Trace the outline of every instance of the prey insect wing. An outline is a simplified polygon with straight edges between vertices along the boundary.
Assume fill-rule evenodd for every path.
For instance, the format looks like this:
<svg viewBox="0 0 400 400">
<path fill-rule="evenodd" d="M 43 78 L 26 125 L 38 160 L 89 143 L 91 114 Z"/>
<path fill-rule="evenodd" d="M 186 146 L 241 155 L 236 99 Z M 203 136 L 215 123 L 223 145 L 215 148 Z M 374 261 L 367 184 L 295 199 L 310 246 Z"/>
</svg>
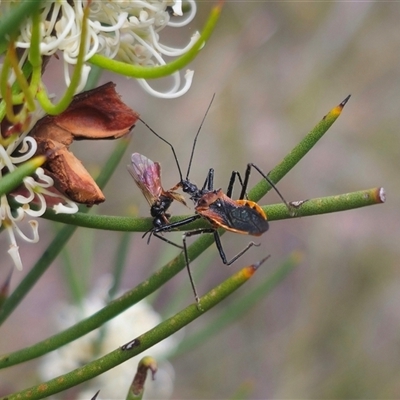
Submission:
<svg viewBox="0 0 400 400">
<path fill-rule="evenodd" d="M 170 216 L 167 211 L 174 200 L 186 205 L 185 199 L 182 195 L 171 190 L 166 191 L 162 188 L 161 181 L 161 167 L 159 163 L 153 161 L 138 153 L 133 153 L 131 157 L 131 165 L 126 166 L 128 170 L 150 206 L 150 213 L 153 218 L 153 227 L 142 235 L 144 238 L 148 233 L 148 244 L 153 235 L 170 244 L 181 249 L 183 247 L 161 236 L 163 232 L 157 233 L 156 229 L 170 224 L 169 218 Z"/>
<path fill-rule="evenodd" d="M 127 168 L 137 185 L 148 202 L 151 207 L 159 198 L 163 191 L 161 184 L 161 168 L 159 163 L 155 163 L 143 155 L 134 152 L 131 157 L 131 165 L 128 165 Z"/>
<path fill-rule="evenodd" d="M 171 200 L 175 200 L 185 205 L 186 205 L 186 201 L 182 195 L 172 190 L 164 190 L 161 183 L 161 167 L 158 162 L 154 162 L 143 155 L 134 152 L 131 157 L 131 165 L 128 165 L 127 168 L 135 182 L 142 192 L 151 207 L 163 196 Z"/>
</svg>

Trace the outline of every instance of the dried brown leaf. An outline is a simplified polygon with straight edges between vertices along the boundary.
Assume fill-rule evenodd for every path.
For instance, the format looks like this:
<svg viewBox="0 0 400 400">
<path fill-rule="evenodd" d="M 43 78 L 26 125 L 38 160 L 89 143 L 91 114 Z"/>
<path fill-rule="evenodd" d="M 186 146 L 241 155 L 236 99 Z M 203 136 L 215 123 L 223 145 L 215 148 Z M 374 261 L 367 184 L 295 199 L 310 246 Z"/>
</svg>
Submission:
<svg viewBox="0 0 400 400">
<path fill-rule="evenodd" d="M 44 167 L 47 172 L 53 177 L 57 189 L 75 202 L 91 205 L 103 202 L 105 198 L 98 186 L 79 160 L 69 150 L 70 144 L 75 140 L 82 140 L 115 139 L 126 135 L 132 128 L 140 116 L 123 103 L 115 89 L 115 84 L 110 82 L 95 89 L 76 95 L 67 110 L 56 116 L 46 116 L 37 122 L 30 134 L 35 138 L 38 144 L 38 154 L 51 154 Z"/>
</svg>

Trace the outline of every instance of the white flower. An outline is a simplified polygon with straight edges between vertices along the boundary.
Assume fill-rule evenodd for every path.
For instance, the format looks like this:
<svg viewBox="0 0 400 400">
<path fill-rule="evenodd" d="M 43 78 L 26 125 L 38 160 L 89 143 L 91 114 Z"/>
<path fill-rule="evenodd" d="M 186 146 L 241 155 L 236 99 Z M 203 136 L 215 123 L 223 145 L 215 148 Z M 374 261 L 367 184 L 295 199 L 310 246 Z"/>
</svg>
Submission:
<svg viewBox="0 0 400 400">
<path fill-rule="evenodd" d="M 45 357 L 39 368 L 40 377 L 44 380 L 49 380 L 75 369 L 114 350 L 156 326 L 162 321 L 160 317 L 147 302 L 143 300 L 108 322 L 102 327 L 54 351 Z M 172 392 L 174 373 L 171 365 L 164 360 L 177 346 L 179 339 L 175 334 L 137 356 L 102 374 L 88 382 L 84 390 L 78 398 L 84 400 L 92 398 L 96 392 L 100 390 L 98 399 L 117 400 L 125 398 L 137 369 L 138 363 L 144 356 L 148 355 L 156 359 L 159 367 L 153 382 L 149 376 L 145 384 L 144 398 L 155 398 L 162 399 L 169 398 Z M 93 314 L 106 305 L 107 292 L 109 287 L 108 282 L 103 282 L 92 294 L 87 297 L 80 306 L 66 305 L 57 306 L 57 329 L 64 329 Z"/>
<path fill-rule="evenodd" d="M 0 196 L 0 227 L 4 227 L 9 235 L 10 245 L 8 252 L 11 257 L 13 262 L 17 269 L 22 270 L 22 264 L 16 239 L 16 235 L 22 239 L 30 243 L 35 243 L 39 241 L 38 226 L 38 222 L 34 220 L 28 221 L 31 229 L 31 235 L 24 234 L 18 224 L 24 220 L 25 214 L 34 217 L 39 217 L 46 211 L 46 200 L 45 196 L 57 197 L 59 204 L 54 206 L 55 210 L 63 210 L 62 212 L 74 213 L 78 210 L 77 205 L 60 194 L 55 194 L 49 190 L 53 185 L 53 179 L 45 175 L 42 168 L 38 168 L 36 171 L 37 178 L 29 177 L 25 177 L 21 186 L 17 191 L 24 193 L 15 195 L 15 200 L 22 205 L 16 209 L 11 209 L 6 195 Z M 37 149 L 37 144 L 34 138 L 27 135 L 33 126 L 42 115 L 35 113 L 27 120 L 27 125 L 22 133 L 16 136 L 16 138 L 5 146 L 0 141 L 0 179 L 6 173 L 14 171 L 18 165 L 32 158 Z M 11 133 L 7 132 L 1 132 L 0 126 L 0 137 L 6 137 Z M 33 210 L 31 204 L 36 204 Z M 39 208 L 36 207 L 39 201 Z"/>
<path fill-rule="evenodd" d="M 193 36 L 188 45 L 182 48 L 174 48 L 160 43 L 159 32 L 168 26 L 177 28 L 187 24 L 194 18 L 196 11 L 196 4 L 194 0 L 189 0 L 190 10 L 186 16 L 182 16 L 181 0 L 106 0 L 92 0 L 89 5 L 88 30 L 85 61 L 95 54 L 100 54 L 113 59 L 136 65 L 149 66 L 166 64 L 163 57 L 177 57 L 188 51 L 198 37 L 198 32 Z M 53 0 L 44 2 L 45 6 L 41 12 L 41 38 L 40 51 L 43 56 L 49 56 L 61 51 L 64 62 L 64 71 L 66 86 L 70 83 L 69 66 L 76 64 L 78 54 L 81 41 L 83 10 L 88 5 L 88 0 L 75 0 L 74 2 Z M 191 82 L 192 74 L 186 77 L 187 83 L 184 88 L 180 89 L 180 74 L 175 72 L 173 88 L 166 93 L 159 93 L 153 89 L 149 90 L 149 85 L 140 78 L 139 83 L 154 95 L 158 95 L 175 97 L 186 92 Z M 31 40 L 32 24 L 30 20 L 22 26 L 20 34 L 15 44 L 17 48 L 29 49 Z M 80 88 L 84 87 L 91 67 L 85 64 L 81 79 Z M 5 2 L 0 2 L 0 6 L 4 9 L 9 9 L 9 3 L 18 2 L 16 0 Z M 178 21 L 171 21 L 170 11 L 174 16 L 180 16 Z"/>
</svg>

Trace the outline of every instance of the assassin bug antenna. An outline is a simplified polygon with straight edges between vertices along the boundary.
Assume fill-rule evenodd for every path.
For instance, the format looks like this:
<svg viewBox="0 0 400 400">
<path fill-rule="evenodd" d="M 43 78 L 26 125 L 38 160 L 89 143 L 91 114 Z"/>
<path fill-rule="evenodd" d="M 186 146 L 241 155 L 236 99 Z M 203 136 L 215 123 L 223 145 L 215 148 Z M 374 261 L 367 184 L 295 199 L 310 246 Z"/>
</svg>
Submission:
<svg viewBox="0 0 400 400">
<path fill-rule="evenodd" d="M 183 177 L 178 159 L 174 148 L 172 144 L 164 138 L 161 136 L 153 129 L 143 120 L 139 117 L 138 119 L 157 137 L 167 144 L 170 147 L 177 165 L 178 171 L 180 178 L 181 182 L 183 179 Z"/>
<path fill-rule="evenodd" d="M 165 139 L 161 136 L 146 122 L 139 118 L 139 122 L 140 120 L 150 131 L 170 147 L 176 163 L 177 168 L 178 166 L 178 171 L 181 182 L 183 179 L 183 177 L 181 168 L 179 164 L 178 157 L 176 154 L 174 147 L 167 139 Z"/>
<path fill-rule="evenodd" d="M 190 170 L 198 137 L 211 106 L 215 97 L 215 93 L 214 93 L 206 111 L 200 125 L 193 142 L 193 144 L 190 157 L 185 181 L 188 181 L 189 177 Z M 160 139 L 170 147 L 174 157 L 178 170 L 180 178 L 180 182 L 184 182 L 181 168 L 173 145 L 167 140 L 161 136 L 144 121 L 139 117 L 139 119 L 154 135 Z"/>
<path fill-rule="evenodd" d="M 215 93 L 214 93 L 206 111 L 204 115 L 202 120 L 195 137 L 193 143 L 191 154 L 189 161 L 188 167 L 186 175 L 186 181 L 188 181 L 192 162 L 196 145 L 198 137 L 203 125 L 209 111 L 213 102 L 215 97 Z M 181 180 L 182 182 L 182 178 L 181 176 Z"/>
</svg>

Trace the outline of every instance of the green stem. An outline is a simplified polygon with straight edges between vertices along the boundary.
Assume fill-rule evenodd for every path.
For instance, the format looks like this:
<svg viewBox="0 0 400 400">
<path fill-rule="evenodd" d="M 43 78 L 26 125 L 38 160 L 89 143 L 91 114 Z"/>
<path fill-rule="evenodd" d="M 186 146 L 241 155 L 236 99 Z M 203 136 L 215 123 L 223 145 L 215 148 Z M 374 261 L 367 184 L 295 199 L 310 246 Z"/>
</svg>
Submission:
<svg viewBox="0 0 400 400">
<path fill-rule="evenodd" d="M 46 160 L 46 156 L 37 156 L 24 163 L 13 171 L 1 177 L 0 182 L 0 196 L 2 196 L 9 193 L 16 188 L 22 183 L 24 178 L 33 174 Z"/>
<path fill-rule="evenodd" d="M 44 383 L 19 392 L 6 396 L 1 400 L 15 400 L 27 399 L 32 400 L 41 399 L 70 388 L 95 377 L 134 357 L 163 340 L 184 327 L 220 302 L 229 295 L 235 291 L 247 281 L 255 272 L 264 260 L 258 263 L 244 268 L 232 276 L 200 299 L 204 311 L 200 311 L 194 303 L 172 317 L 164 321 L 154 328 L 123 346 L 104 356 L 82 367 Z"/>
<path fill-rule="evenodd" d="M 122 279 L 122 275 L 124 270 L 131 240 L 131 235 L 127 232 L 122 235 L 116 255 L 115 264 L 114 262 L 115 267 L 113 271 L 113 282 L 112 286 L 109 290 L 108 295 L 110 300 L 113 299 L 120 288 L 120 284 Z"/>
<path fill-rule="evenodd" d="M 81 305 L 84 298 L 86 292 L 84 283 L 80 277 L 75 271 L 73 262 L 71 258 L 71 254 L 69 250 L 65 246 L 61 252 L 60 257 L 63 263 L 63 267 L 62 270 L 63 274 L 63 278 L 65 285 L 69 290 L 69 295 L 72 303 L 76 305 Z"/>
<path fill-rule="evenodd" d="M 365 190 L 333 196 L 311 199 L 304 201 L 292 203 L 295 210 L 295 217 L 302 217 L 349 210 L 381 203 L 385 201 L 383 188 L 374 188 Z M 117 231 L 141 232 L 145 232 L 152 228 L 152 218 L 138 218 L 117 216 L 95 215 L 86 214 L 79 212 L 73 215 L 61 214 L 56 214 L 51 210 L 47 210 L 42 217 L 46 219 L 88 228 Z M 269 221 L 292 218 L 287 208 L 284 204 L 280 203 L 261 207 L 267 214 Z M 187 231 L 199 228 L 204 228 L 209 227 L 208 222 L 204 218 L 177 229 L 181 231 Z M 175 222 L 186 218 L 190 215 L 170 217 L 170 221 Z"/>
<path fill-rule="evenodd" d="M 22 104 L 24 100 L 24 94 L 20 92 L 22 91 L 18 84 L 18 82 L 14 82 L 12 86 L 13 104 Z M 7 58 L 4 61 L 2 70 L 0 76 L 0 81 L 1 91 L 3 92 L 8 83 L 6 70 L 8 61 Z M 22 68 L 23 73 L 26 79 L 28 79 L 32 73 L 32 66 L 30 62 L 25 62 Z M 6 110 L 7 106 L 4 97 L 0 102 L 0 121 L 2 121 L 6 114 Z"/>
<path fill-rule="evenodd" d="M 344 194 L 294 202 L 291 203 L 295 210 L 295 217 L 301 217 L 317 215 L 335 212 L 345 211 L 362 207 L 384 203 L 386 199 L 384 188 L 374 188 L 371 189 L 348 193 Z M 268 213 L 268 220 L 277 220 L 290 218 L 290 213 L 284 204 L 278 204 L 273 207 L 274 208 L 264 207 L 262 208 Z"/>
</svg>

